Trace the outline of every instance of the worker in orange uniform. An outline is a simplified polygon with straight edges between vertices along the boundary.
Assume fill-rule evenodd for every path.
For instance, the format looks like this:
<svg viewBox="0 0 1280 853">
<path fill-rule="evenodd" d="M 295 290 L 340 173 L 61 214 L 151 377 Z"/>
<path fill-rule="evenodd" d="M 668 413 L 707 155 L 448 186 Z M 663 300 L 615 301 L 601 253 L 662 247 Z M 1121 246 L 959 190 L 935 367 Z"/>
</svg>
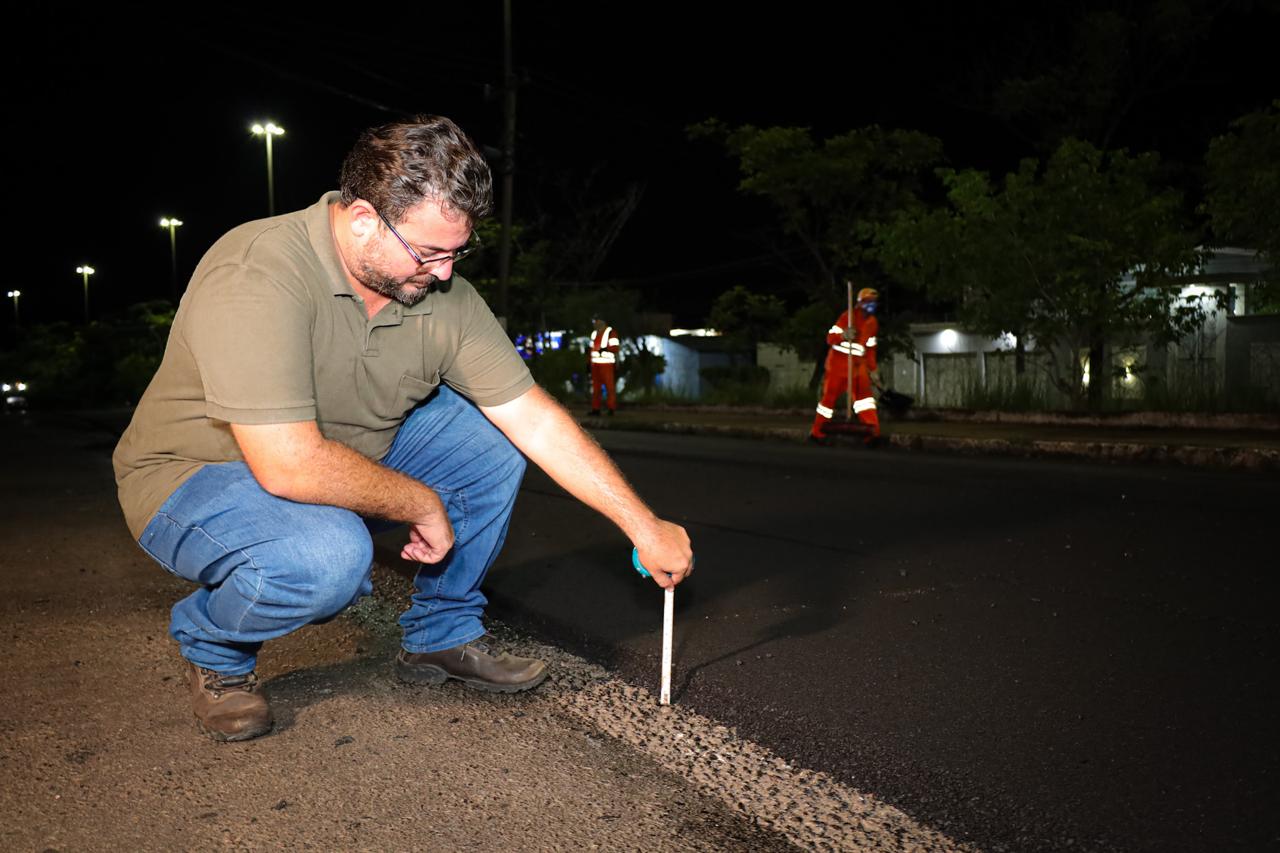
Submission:
<svg viewBox="0 0 1280 853">
<path fill-rule="evenodd" d="M 591 338 L 590 351 L 590 364 L 592 387 L 592 398 L 590 415 L 598 417 L 601 413 L 601 394 L 604 390 L 607 394 L 608 415 L 613 415 L 616 410 L 616 402 L 615 367 L 620 346 L 620 341 L 613 329 L 598 317 L 593 317 L 594 330 Z"/>
<path fill-rule="evenodd" d="M 824 444 L 829 441 L 824 429 L 834 414 L 833 407 L 840 395 L 848 390 L 850 368 L 853 372 L 852 393 L 852 408 L 866 432 L 864 440 L 869 445 L 876 443 L 881 435 L 875 399 L 872 394 L 871 373 L 877 370 L 876 351 L 878 322 L 875 316 L 879 292 L 871 288 L 863 288 L 858 292 L 851 318 L 847 309 L 826 334 L 829 348 L 826 359 L 823 392 L 808 440 Z"/>
</svg>

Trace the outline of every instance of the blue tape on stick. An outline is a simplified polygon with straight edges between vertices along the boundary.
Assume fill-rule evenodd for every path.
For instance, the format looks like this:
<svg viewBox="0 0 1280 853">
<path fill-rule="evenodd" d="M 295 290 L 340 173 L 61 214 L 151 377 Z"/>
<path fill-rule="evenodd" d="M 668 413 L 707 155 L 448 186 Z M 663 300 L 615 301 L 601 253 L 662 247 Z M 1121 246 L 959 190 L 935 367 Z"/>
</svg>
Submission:
<svg viewBox="0 0 1280 853">
<path fill-rule="evenodd" d="M 640 560 L 637 549 L 633 547 L 632 558 L 632 563 L 635 570 L 642 576 L 649 579 L 651 576 L 650 572 L 643 565 Z M 694 563 L 691 560 L 691 565 Z"/>
<path fill-rule="evenodd" d="M 640 575 L 646 578 L 650 578 L 651 576 L 650 572 L 644 567 L 640 560 L 637 549 L 633 547 L 632 560 L 633 567 Z"/>
</svg>

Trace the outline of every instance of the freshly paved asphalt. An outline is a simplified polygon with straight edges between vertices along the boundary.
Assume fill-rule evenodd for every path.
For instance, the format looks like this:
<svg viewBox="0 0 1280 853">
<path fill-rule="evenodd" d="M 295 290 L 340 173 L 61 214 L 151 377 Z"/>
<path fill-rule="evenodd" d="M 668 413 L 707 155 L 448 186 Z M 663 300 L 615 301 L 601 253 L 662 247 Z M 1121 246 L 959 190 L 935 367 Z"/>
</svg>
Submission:
<svg viewBox="0 0 1280 853">
<path fill-rule="evenodd" d="M 1240 850 L 1272 847 L 1280 836 L 1275 820 L 1280 738 L 1276 738 L 1276 545 L 1280 489 L 1275 473 L 821 448 L 777 442 L 608 431 L 597 434 L 639 490 L 664 515 L 688 526 L 699 568 L 677 594 L 675 701 L 719 720 L 786 757 L 886 799 L 955 838 L 1011 849 Z M 499 616 L 608 664 L 633 682 L 657 688 L 661 596 L 631 572 L 628 545 L 615 530 L 531 468 L 504 553 L 486 584 Z"/>
</svg>

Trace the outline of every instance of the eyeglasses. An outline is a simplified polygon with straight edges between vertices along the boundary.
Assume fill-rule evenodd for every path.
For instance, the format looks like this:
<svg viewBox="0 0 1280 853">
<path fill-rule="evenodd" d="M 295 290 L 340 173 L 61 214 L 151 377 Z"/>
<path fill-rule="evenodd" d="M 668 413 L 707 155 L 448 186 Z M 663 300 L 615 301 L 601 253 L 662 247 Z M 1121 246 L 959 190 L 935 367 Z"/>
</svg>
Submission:
<svg viewBox="0 0 1280 853">
<path fill-rule="evenodd" d="M 451 262 L 456 263 L 476 250 L 479 246 L 473 242 L 453 252 L 424 258 L 411 246 L 380 211 L 376 211 L 386 226 L 399 241 L 409 253 L 420 268 L 438 266 Z"/>
</svg>

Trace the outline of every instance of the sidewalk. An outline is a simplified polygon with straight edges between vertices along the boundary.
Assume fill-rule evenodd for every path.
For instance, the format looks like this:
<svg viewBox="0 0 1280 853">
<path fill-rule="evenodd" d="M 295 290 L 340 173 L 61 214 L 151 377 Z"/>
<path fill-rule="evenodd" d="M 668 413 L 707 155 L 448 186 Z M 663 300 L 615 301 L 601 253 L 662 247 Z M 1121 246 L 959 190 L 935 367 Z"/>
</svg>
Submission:
<svg viewBox="0 0 1280 853">
<path fill-rule="evenodd" d="M 882 413 L 882 429 L 887 446 L 911 450 L 1161 463 L 1280 471 L 1280 417 L 1260 415 L 1232 416 L 1129 415 L 1103 418 L 926 411 L 911 412 L 906 419 L 895 419 Z M 615 429 L 729 436 L 803 442 L 813 418 L 813 411 L 701 406 L 631 406 L 612 417 L 588 417 L 574 407 L 583 425 L 595 429 Z M 855 437 L 836 437 L 837 450 L 861 449 L 861 442 Z"/>
</svg>

